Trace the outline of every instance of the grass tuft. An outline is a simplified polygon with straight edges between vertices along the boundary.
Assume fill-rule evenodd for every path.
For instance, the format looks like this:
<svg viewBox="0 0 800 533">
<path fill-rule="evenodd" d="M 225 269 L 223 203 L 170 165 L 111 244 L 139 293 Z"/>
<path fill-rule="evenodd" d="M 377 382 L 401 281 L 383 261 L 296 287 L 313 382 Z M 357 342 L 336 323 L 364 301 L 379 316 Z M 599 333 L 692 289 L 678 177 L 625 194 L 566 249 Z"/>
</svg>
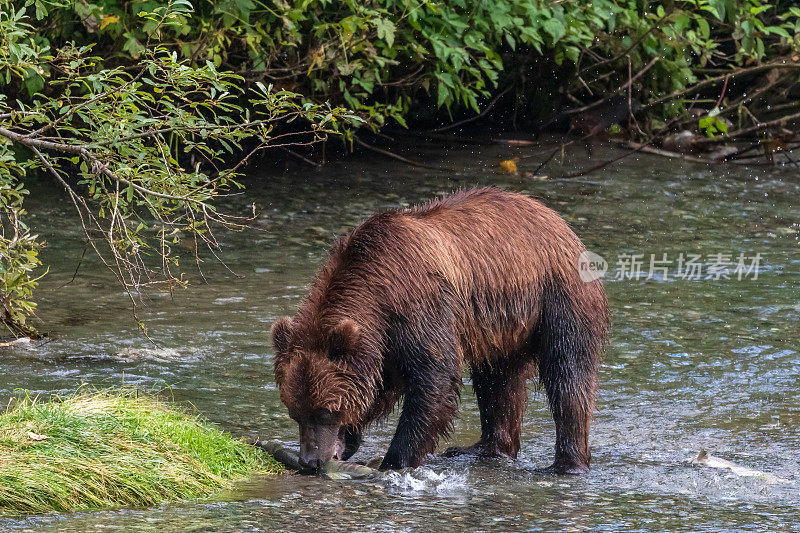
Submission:
<svg viewBox="0 0 800 533">
<path fill-rule="evenodd" d="M 233 481 L 257 473 L 280 473 L 284 468 L 267 454 L 194 416 L 158 399 L 129 390 L 81 392 L 64 398 L 54 397 L 43 400 L 22 393 L 0 417 L 0 515 L 38 514 L 120 506 L 151 506 L 162 502 L 206 497 L 230 486 Z"/>
</svg>

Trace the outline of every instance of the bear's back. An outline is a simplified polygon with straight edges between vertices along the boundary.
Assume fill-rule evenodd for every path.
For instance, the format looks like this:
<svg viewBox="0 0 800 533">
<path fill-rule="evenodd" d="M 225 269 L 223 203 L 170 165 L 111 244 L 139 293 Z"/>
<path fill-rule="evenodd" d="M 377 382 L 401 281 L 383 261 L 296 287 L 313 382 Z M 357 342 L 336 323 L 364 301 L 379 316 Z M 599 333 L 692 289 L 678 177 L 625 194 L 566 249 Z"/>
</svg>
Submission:
<svg viewBox="0 0 800 533">
<path fill-rule="evenodd" d="M 459 334 L 464 358 L 469 360 L 511 350 L 535 328 L 546 291 L 556 288 L 569 296 L 577 313 L 602 315 L 607 312 L 604 293 L 600 282 L 584 283 L 579 277 L 578 258 L 584 249 L 582 243 L 558 214 L 532 198 L 494 188 L 464 191 L 417 207 L 374 214 L 334 245 L 328 260 L 318 274 L 306 299 L 298 311 L 297 322 L 307 329 L 307 340 L 321 342 L 325 332 L 344 319 L 355 319 L 362 328 L 378 331 L 395 318 L 432 322 L 430 317 L 448 315 Z"/>
<path fill-rule="evenodd" d="M 423 301 L 444 290 L 468 299 L 475 293 L 496 294 L 535 289 L 556 276 L 562 283 L 577 280 L 577 258 L 584 249 L 579 239 L 557 213 L 530 197 L 493 188 L 482 188 L 459 192 L 423 205 L 402 210 L 392 210 L 371 216 L 335 245 L 328 261 L 315 282 L 317 292 L 325 294 L 328 307 L 335 307 L 354 299 L 389 299 L 412 304 Z"/>
<path fill-rule="evenodd" d="M 418 221 L 417 232 L 427 237 L 432 245 L 430 253 L 446 263 L 454 261 L 462 274 L 469 273 L 473 283 L 487 283 L 496 288 L 510 284 L 540 282 L 539 275 L 555 276 L 570 279 L 577 275 L 577 257 L 585 250 L 579 239 L 560 216 L 537 200 L 524 195 L 490 187 L 464 191 L 402 212 L 409 220 Z"/>
</svg>

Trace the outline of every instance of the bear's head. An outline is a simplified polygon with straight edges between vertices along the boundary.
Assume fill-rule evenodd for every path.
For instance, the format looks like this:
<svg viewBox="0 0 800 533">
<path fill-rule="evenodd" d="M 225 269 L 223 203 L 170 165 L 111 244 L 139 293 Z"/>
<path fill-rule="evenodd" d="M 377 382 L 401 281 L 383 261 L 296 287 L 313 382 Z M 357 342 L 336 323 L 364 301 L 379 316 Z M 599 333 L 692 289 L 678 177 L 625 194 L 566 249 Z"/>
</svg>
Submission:
<svg viewBox="0 0 800 533">
<path fill-rule="evenodd" d="M 288 409 L 290 417 L 299 424 L 300 444 L 300 464 L 306 468 L 319 469 L 331 458 L 340 459 L 345 451 L 345 432 L 348 427 L 357 427 L 368 405 L 364 388 L 366 384 L 352 363 L 357 360 L 361 347 L 361 337 L 358 326 L 352 320 L 343 320 L 323 334 L 312 335 L 323 339 L 308 339 L 311 335 L 307 332 L 297 331 L 290 317 L 282 317 L 272 327 L 272 337 L 275 354 L 275 375 L 282 401 Z"/>
</svg>

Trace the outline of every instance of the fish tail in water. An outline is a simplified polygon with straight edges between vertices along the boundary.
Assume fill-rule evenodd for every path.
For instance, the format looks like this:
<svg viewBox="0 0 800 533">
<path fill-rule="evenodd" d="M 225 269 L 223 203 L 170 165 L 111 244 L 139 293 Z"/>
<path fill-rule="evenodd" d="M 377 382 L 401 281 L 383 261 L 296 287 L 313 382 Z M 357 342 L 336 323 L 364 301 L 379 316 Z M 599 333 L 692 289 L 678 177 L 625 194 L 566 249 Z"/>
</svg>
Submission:
<svg viewBox="0 0 800 533">
<path fill-rule="evenodd" d="M 331 479 L 354 479 L 379 476 L 382 472 L 372 467 L 349 462 L 332 459 L 325 463 L 324 474 Z"/>
</svg>

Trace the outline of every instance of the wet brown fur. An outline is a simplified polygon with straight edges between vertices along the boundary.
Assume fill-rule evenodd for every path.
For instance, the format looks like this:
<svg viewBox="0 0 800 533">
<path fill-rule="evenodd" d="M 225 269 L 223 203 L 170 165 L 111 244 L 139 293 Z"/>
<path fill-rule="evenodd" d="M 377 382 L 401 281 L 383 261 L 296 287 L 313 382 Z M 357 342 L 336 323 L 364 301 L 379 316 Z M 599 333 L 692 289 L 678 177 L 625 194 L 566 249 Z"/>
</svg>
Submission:
<svg viewBox="0 0 800 533">
<path fill-rule="evenodd" d="M 547 393 L 557 430 L 555 471 L 588 470 L 588 430 L 594 404 L 597 373 L 610 316 L 601 282 L 582 282 L 577 271 L 578 257 L 586 248 L 556 213 L 530 197 L 491 188 L 464 191 L 411 209 L 389 211 L 372 216 L 335 244 L 293 319 L 283 318 L 273 328 L 276 376 L 282 400 L 296 419 L 322 407 L 334 413 L 337 421 L 358 433 L 370 423 L 387 416 L 401 396 L 406 395 L 398 429 L 383 466 L 388 467 L 417 466 L 452 429 L 464 365 L 470 367 L 481 413 L 482 439 L 472 448 L 449 450 L 515 457 L 519 448 L 519 430 L 526 401 L 525 381 L 537 374 Z"/>
</svg>

